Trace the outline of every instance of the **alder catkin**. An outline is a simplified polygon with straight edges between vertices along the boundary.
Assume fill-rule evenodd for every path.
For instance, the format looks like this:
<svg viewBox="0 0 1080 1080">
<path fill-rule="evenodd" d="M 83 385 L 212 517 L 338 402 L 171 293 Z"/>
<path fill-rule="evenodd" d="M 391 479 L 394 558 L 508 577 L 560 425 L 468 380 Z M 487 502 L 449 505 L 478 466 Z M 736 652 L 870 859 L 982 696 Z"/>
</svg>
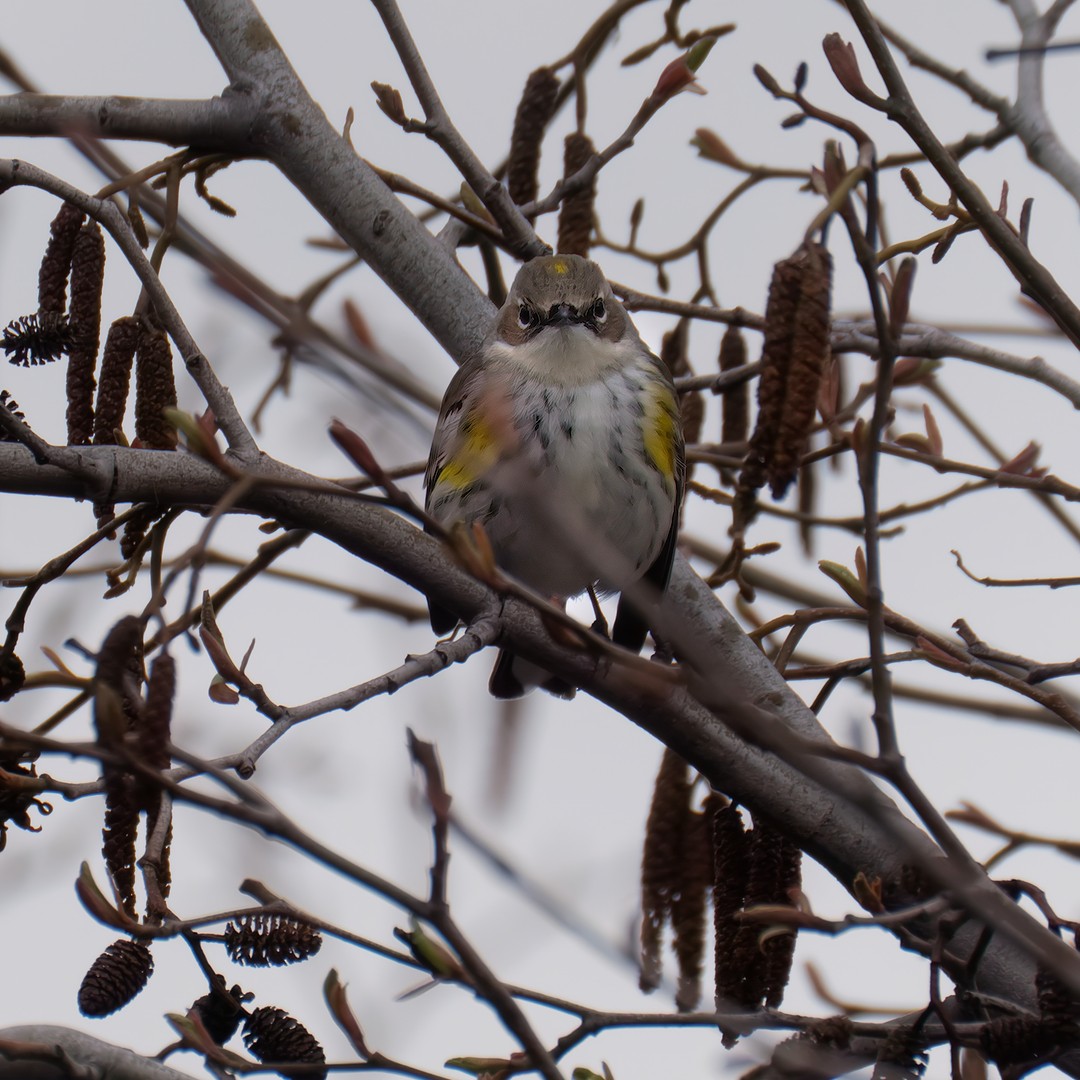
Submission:
<svg viewBox="0 0 1080 1080">
<path fill-rule="evenodd" d="M 762 371 L 758 387 L 758 413 L 749 451 L 740 479 L 741 487 L 752 490 L 768 483 L 774 498 L 781 498 L 796 475 L 817 408 L 819 387 L 830 353 L 831 258 L 823 245 L 807 242 L 793 255 L 775 265 L 766 308 Z"/>
<path fill-rule="evenodd" d="M 682 844 L 681 881 L 672 903 L 671 922 L 674 934 L 673 945 L 679 972 L 675 1001 L 678 1012 L 692 1012 L 699 1004 L 704 955 L 708 891 L 712 884 L 712 854 L 711 825 L 706 813 L 692 811 L 686 819 Z"/>
<path fill-rule="evenodd" d="M 725 444 L 739 444 L 746 441 L 749 430 L 749 379 L 728 387 L 722 393 L 721 422 L 721 442 Z M 722 337 L 719 351 L 718 364 L 721 373 L 733 372 L 747 364 L 747 348 L 744 334 L 738 326 L 729 326 Z"/>
<path fill-rule="evenodd" d="M 715 937 L 715 1003 L 718 1010 L 725 1011 L 741 1000 L 741 987 L 744 973 L 736 967 L 735 946 L 740 926 L 735 916 L 744 906 L 749 868 L 749 837 L 739 808 L 730 802 L 714 806 L 712 819 L 713 865 L 713 902 Z"/>
<path fill-rule="evenodd" d="M 652 991 L 660 985 L 662 972 L 662 940 L 664 928 L 671 914 L 673 901 L 681 884 L 682 846 L 687 821 L 691 813 L 690 802 L 691 784 L 688 764 L 674 751 L 665 749 L 655 783 L 653 796 L 647 820 L 642 860 L 641 883 L 642 928 L 639 984 L 644 992 Z"/>
<path fill-rule="evenodd" d="M 560 81 L 550 68 L 542 67 L 532 72 L 528 77 L 516 111 L 507 166 L 507 186 L 511 197 L 518 206 L 535 200 L 538 192 L 538 172 L 543 136 L 554 112 Z"/>
<path fill-rule="evenodd" d="M 64 314 L 67 301 L 67 288 L 76 240 L 86 215 L 72 204 L 64 202 L 50 225 L 50 236 L 39 270 L 38 297 L 38 310 L 40 314 Z"/>
<path fill-rule="evenodd" d="M 177 398 L 171 348 L 166 334 L 145 320 L 139 334 L 135 361 L 136 381 L 135 430 L 140 446 L 147 449 L 174 450 L 177 442 L 176 430 L 166 419 L 164 409 L 176 407 Z"/>
<path fill-rule="evenodd" d="M 104 239 L 97 223 L 89 222 L 81 227 L 75 240 L 71 263 L 69 320 L 73 339 L 69 355 L 66 381 L 68 441 L 70 445 L 88 445 L 91 441 L 94 429 L 93 405 L 95 386 L 95 371 L 100 340 L 101 307 L 105 265 Z"/>
<path fill-rule="evenodd" d="M 594 219 L 594 207 L 596 191 L 595 177 L 586 186 L 565 198 L 559 211 L 557 249 L 562 254 L 572 254 L 589 257 Z M 591 159 L 595 152 L 592 141 L 585 133 L 575 132 L 567 136 L 564 145 L 564 179 L 574 175 Z"/>
</svg>

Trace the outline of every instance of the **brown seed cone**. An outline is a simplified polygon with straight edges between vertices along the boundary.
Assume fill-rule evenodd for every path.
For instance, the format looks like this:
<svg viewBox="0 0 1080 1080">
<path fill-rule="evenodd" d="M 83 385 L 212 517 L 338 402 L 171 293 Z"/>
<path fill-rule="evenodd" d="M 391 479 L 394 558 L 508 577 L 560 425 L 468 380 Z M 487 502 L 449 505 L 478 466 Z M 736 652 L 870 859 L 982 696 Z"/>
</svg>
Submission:
<svg viewBox="0 0 1080 1080">
<path fill-rule="evenodd" d="M 688 764 L 672 750 L 665 749 L 656 781 L 645 833 L 642 862 L 641 891 L 642 923 L 639 985 L 643 991 L 650 992 L 660 985 L 662 973 L 661 945 L 664 927 L 670 917 L 673 900 L 681 885 L 682 845 L 690 810 L 691 785 Z"/>
<path fill-rule="evenodd" d="M 741 999 L 741 986 L 744 974 L 735 964 L 735 945 L 740 927 L 734 916 L 743 908 L 749 871 L 750 836 L 746 830 L 741 813 L 736 805 L 730 803 L 714 808 L 712 820 L 713 855 L 713 901 L 715 936 L 715 985 L 716 1005 L 719 1010 L 728 1010 Z"/>
<path fill-rule="evenodd" d="M 740 479 L 742 487 L 757 488 L 767 481 L 774 498 L 780 499 L 795 476 L 817 406 L 819 385 L 829 356 L 831 257 L 821 244 L 809 243 L 775 266 L 766 310 L 762 376 L 759 381 L 757 422 L 750 443 L 750 451 Z"/>
<path fill-rule="evenodd" d="M 264 1062 L 288 1062 L 314 1064 L 325 1062 L 324 1050 L 303 1025 L 282 1010 L 271 1006 L 264 1006 L 254 1010 L 245 1020 L 243 1038 L 248 1049 L 255 1058 Z M 301 1070 L 279 1069 L 279 1075 L 295 1080 L 325 1080 L 326 1070 Z"/>
<path fill-rule="evenodd" d="M 559 211 L 557 250 L 561 253 L 589 257 L 594 219 L 594 208 L 596 189 L 594 177 L 587 186 L 565 198 Z M 566 137 L 564 145 L 564 178 L 570 177 L 582 168 L 596 152 L 591 139 L 585 133 L 575 132 Z"/>
<path fill-rule="evenodd" d="M 721 418 L 721 442 L 726 443 L 740 443 L 746 440 L 749 430 L 749 381 L 744 381 L 723 391 Z M 733 371 L 747 364 L 747 348 L 745 336 L 738 326 L 729 326 L 722 337 L 717 364 L 721 373 Z"/>
<path fill-rule="evenodd" d="M 72 204 L 64 202 L 50 225 L 50 237 L 39 270 L 38 297 L 38 308 L 40 313 L 62 314 L 66 308 L 68 279 L 71 269 L 75 242 L 86 215 Z"/>
<path fill-rule="evenodd" d="M 696 1008 L 700 1000 L 705 941 L 707 907 L 706 896 L 712 882 L 712 847 L 710 823 L 706 813 L 691 812 L 687 818 L 682 847 L 682 882 L 672 904 L 671 921 L 674 934 L 674 951 L 678 962 L 679 976 L 675 1000 L 679 1012 L 690 1012 Z"/>
<path fill-rule="evenodd" d="M 70 445 L 85 445 L 90 443 L 94 427 L 93 405 L 95 385 L 95 374 L 100 334 L 101 303 L 105 264 L 104 240 L 100 228 L 92 221 L 81 227 L 75 241 L 71 266 L 71 294 L 69 315 L 73 336 L 73 344 L 69 354 L 66 383 L 68 440 Z"/>
<path fill-rule="evenodd" d="M 70 323 L 65 315 L 52 313 L 26 315 L 15 319 L 4 328 L 0 345 L 7 354 L 10 364 L 26 367 L 36 366 L 52 362 L 72 349 L 74 337 Z"/>
<path fill-rule="evenodd" d="M 517 108 L 511 139 L 511 145 L 507 166 L 507 185 L 511 197 L 518 206 L 535 200 L 538 193 L 538 170 L 543 136 L 554 112 L 560 81 L 550 68 L 542 67 L 530 73 Z"/>
<path fill-rule="evenodd" d="M 104 1017 L 127 1005 L 145 986 L 153 971 L 153 958 L 147 945 L 143 942 L 120 939 L 110 945 L 96 959 L 84 977 L 78 993 L 78 1006 L 83 1015 L 90 1017 Z"/>
<path fill-rule="evenodd" d="M 255 914 L 227 924 L 223 933 L 227 953 L 235 963 L 250 966 L 282 966 L 307 959 L 315 955 L 321 947 L 322 939 L 318 930 L 310 925 L 282 915 Z"/>
<path fill-rule="evenodd" d="M 12 398 L 7 390 L 0 390 L 0 408 L 4 409 L 18 420 L 26 425 L 27 421 L 16 400 Z M 9 441 L 13 440 L 14 436 L 10 435 L 5 428 L 0 428 L 0 442 Z M 0 697 L 0 701 L 7 700 Z"/>
<path fill-rule="evenodd" d="M 25 668 L 20 658 L 13 652 L 6 655 L 0 655 L 0 702 L 5 702 L 11 699 L 22 687 L 25 681 Z"/>
<path fill-rule="evenodd" d="M 197 1014 L 208 1034 L 219 1045 L 223 1045 L 230 1040 L 238 1028 L 243 1015 L 242 1004 L 244 993 L 239 985 L 234 985 L 228 993 L 222 988 L 211 991 L 197 999 L 192 1005 L 188 1012 Z"/>
<path fill-rule="evenodd" d="M 171 349 L 167 334 L 145 322 L 139 336 L 136 354 L 136 386 L 135 431 L 141 446 L 148 449 L 173 450 L 177 443 L 176 429 L 165 419 L 164 409 L 176 407 L 177 399 Z"/>
<path fill-rule="evenodd" d="M 43 816 L 52 812 L 52 805 L 35 797 L 30 791 L 18 786 L 8 787 L 9 782 L 0 777 L 0 853 L 5 849 L 8 822 L 22 829 L 33 832 L 41 832 L 41 826 L 34 826 L 29 814 L 30 807 L 36 807 Z M 37 776 L 34 760 L 24 761 L 19 754 L 0 755 L 0 767 L 15 778 L 31 779 Z"/>
</svg>

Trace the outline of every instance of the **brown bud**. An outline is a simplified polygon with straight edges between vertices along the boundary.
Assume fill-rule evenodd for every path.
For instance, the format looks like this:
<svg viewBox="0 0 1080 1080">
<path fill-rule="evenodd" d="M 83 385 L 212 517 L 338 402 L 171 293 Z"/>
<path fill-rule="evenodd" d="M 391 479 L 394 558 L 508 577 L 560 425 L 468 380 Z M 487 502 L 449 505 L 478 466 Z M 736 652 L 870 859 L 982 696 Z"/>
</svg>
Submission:
<svg viewBox="0 0 1080 1080">
<path fill-rule="evenodd" d="M 105 264 L 104 240 L 100 228 L 92 221 L 81 227 L 75 241 L 72 258 L 69 318 L 74 338 L 69 355 L 66 383 L 68 440 L 70 445 L 85 445 L 90 443 L 94 427 L 93 408 L 96 366 L 100 335 L 101 304 Z"/>
<path fill-rule="evenodd" d="M 566 197 L 560 209 L 557 246 L 560 253 L 589 256 L 594 219 L 594 206 L 596 190 L 594 178 L 582 189 Z M 567 136 L 564 145 L 564 179 L 574 175 L 591 159 L 595 152 L 592 141 L 585 133 L 575 132 Z"/>
<path fill-rule="evenodd" d="M 83 1015 L 90 1017 L 104 1017 L 127 1005 L 145 986 L 153 971 L 153 960 L 149 949 L 144 942 L 120 939 L 109 946 L 99 955 L 85 975 L 78 993 L 78 1006 Z"/>
<path fill-rule="evenodd" d="M 507 185 L 511 197 L 519 206 L 536 200 L 538 192 L 538 171 L 542 142 L 547 126 L 554 114 L 560 81 L 550 68 L 542 67 L 529 74 L 516 111 L 507 166 Z"/>
<path fill-rule="evenodd" d="M 409 122 L 405 112 L 400 92 L 388 84 L 377 82 L 371 82 L 371 87 L 376 96 L 378 107 L 391 121 L 403 127 Z"/>
<path fill-rule="evenodd" d="M 70 273 L 75 242 L 86 215 L 72 204 L 64 202 L 50 226 L 50 237 L 39 270 L 38 309 L 41 314 L 62 314 L 65 310 L 68 278 Z"/>
<path fill-rule="evenodd" d="M 701 157 L 735 169 L 742 170 L 746 169 L 745 163 L 734 153 L 723 139 L 709 128 L 698 128 L 690 144 L 697 149 Z"/>
<path fill-rule="evenodd" d="M 882 107 L 886 104 L 884 100 L 870 90 L 863 79 L 853 47 L 850 42 L 845 42 L 838 33 L 829 33 L 823 41 L 823 49 L 834 74 L 845 90 L 858 101 L 872 107 Z"/>
</svg>

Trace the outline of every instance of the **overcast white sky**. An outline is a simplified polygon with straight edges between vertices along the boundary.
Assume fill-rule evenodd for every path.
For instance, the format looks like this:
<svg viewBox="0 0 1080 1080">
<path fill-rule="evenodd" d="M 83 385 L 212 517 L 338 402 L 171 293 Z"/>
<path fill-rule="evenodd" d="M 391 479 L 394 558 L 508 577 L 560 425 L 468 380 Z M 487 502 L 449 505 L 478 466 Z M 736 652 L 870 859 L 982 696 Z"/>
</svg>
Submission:
<svg viewBox="0 0 1080 1080">
<path fill-rule="evenodd" d="M 485 697 L 486 656 L 436 680 L 295 731 L 261 764 L 255 781 L 312 832 L 409 888 L 425 887 L 428 823 L 410 799 L 405 725 L 437 741 L 459 812 L 608 940 L 619 945 L 633 928 L 640 835 L 660 747 L 624 720 L 590 701 L 528 700 L 508 803 L 495 808 L 489 797 L 497 707 Z M 800 167 L 820 159 L 821 129 L 780 131 L 786 113 L 749 75 L 758 60 L 785 83 L 801 59 L 811 63 L 809 93 L 822 105 L 857 113 L 834 83 L 819 50 L 825 32 L 855 34 L 841 8 L 824 0 L 696 3 L 686 7 L 684 25 L 731 19 L 739 31 L 718 44 L 700 76 L 709 96 L 676 98 L 601 179 L 603 227 L 620 240 L 634 199 L 646 196 L 642 242 L 656 247 L 684 238 L 732 185 L 731 173 L 698 161 L 688 141 L 699 125 L 716 129 L 744 159 Z M 0 909 L 9 977 L 0 988 L 0 1023 L 65 1022 L 151 1053 L 170 1040 L 161 1013 L 182 1010 L 206 988 L 181 943 L 156 948 L 158 971 L 146 992 L 118 1016 L 96 1024 L 77 1016 L 77 975 L 114 937 L 80 910 L 71 887 L 83 858 L 99 870 L 100 803 L 59 804 L 38 838 L 14 830 L 0 861 Z M 978 496 L 914 525 L 887 549 L 886 597 L 908 615 L 942 631 L 961 615 L 995 644 L 1055 661 L 1077 655 L 1075 607 L 1067 591 L 994 593 L 960 580 L 947 550 L 958 546 L 981 573 L 1075 573 L 1075 550 L 1030 499 Z M 133 0 L 8 0 L 0 43 L 47 92 L 195 97 L 220 93 L 225 80 L 182 4 Z M 404 11 L 452 117 L 488 164 L 503 156 L 519 91 L 527 71 L 566 52 L 600 4 L 479 0 L 456 4 L 403 0 Z M 900 729 L 916 775 L 943 807 L 981 801 L 1017 826 L 1070 834 L 1075 824 L 1075 737 L 904 705 Z M 419 981 L 408 971 L 334 944 L 297 972 L 240 973 L 260 1002 L 289 1008 L 321 1039 L 331 1060 L 350 1056 L 318 997 L 326 969 L 338 967 L 373 1046 L 435 1070 L 447 1056 L 512 1050 L 496 1022 L 463 991 L 443 988 L 401 1004 L 393 997 Z M 369 82 L 392 82 L 418 110 L 373 10 L 365 4 L 268 0 L 259 7 L 302 77 L 335 125 L 354 107 L 353 142 L 365 157 L 443 193 L 458 187 L 436 147 L 394 128 L 375 108 Z M 269 585 L 221 617 L 231 643 L 257 638 L 252 671 L 277 701 L 298 702 L 369 677 L 432 645 L 425 624 L 404 628 L 286 585 Z M 452 899 L 462 923 L 503 978 L 607 1009 L 667 1006 L 640 998 L 633 971 L 595 956 L 535 910 L 459 843 L 454 844 Z M 174 844 L 175 910 L 189 916 L 240 905 L 236 887 L 248 875 L 351 930 L 388 942 L 400 914 L 279 847 L 180 807 Z M 227 222 L 188 197 L 183 210 L 281 292 L 296 294 L 339 259 L 303 243 L 328 229 L 266 164 L 247 162 L 215 177 L 211 190 L 240 211 Z M 376 444 L 387 465 L 425 456 L 428 432 L 349 398 L 327 377 L 298 372 L 291 400 L 278 400 L 266 414 L 265 449 L 316 472 L 339 476 L 350 468 L 322 434 L 337 414 Z M 761 311 L 771 264 L 792 251 L 817 207 L 811 196 L 765 186 L 717 229 L 711 254 L 721 302 Z M 276 367 L 263 323 L 215 293 L 198 269 L 171 255 L 163 274 L 190 328 L 245 408 L 257 401 Z M 1049 392 L 951 361 L 943 379 L 1012 452 L 1037 437 L 1050 467 L 1071 481 L 1079 443 L 1072 408 Z M 926 999 L 925 968 L 883 936 L 803 941 L 788 1007 L 827 1013 L 809 992 L 801 965 L 814 956 L 842 994 L 915 1009 Z M 874 9 L 930 49 L 1006 94 L 1013 67 L 983 63 L 982 50 L 1016 38 L 1005 5 L 987 0 L 883 0 Z M 963 237 L 940 267 L 921 257 L 912 316 L 922 321 L 1033 323 L 1017 306 L 1015 284 L 976 238 Z M 609 1061 L 618 1080 L 739 1075 L 772 1039 L 764 1036 L 725 1056 L 713 1031 L 606 1035 L 571 1054 L 567 1068 Z M 1014 218 L 1024 197 L 1036 196 L 1031 245 L 1073 295 L 1080 294 L 1076 207 L 1010 148 L 970 162 L 988 193 L 1009 180 Z M 381 344 L 439 390 L 453 371 L 449 360 L 368 270 L 357 270 L 319 309 L 336 326 L 342 297 L 358 301 Z M 671 54 L 627 70 L 617 60 L 659 31 L 661 5 L 635 13 L 598 67 L 590 98 L 590 131 L 603 144 L 622 130 Z M 54 207 L 43 195 L 21 189 L 0 198 L 0 315 L 5 321 L 36 307 L 36 265 Z M 29 568 L 77 540 L 90 525 L 90 509 L 0 498 L 0 572 Z M 246 704 L 229 710 L 206 701 L 207 663 L 184 655 L 175 741 L 210 756 L 243 746 L 263 725 Z M 144 599 L 101 604 L 96 582 L 41 596 L 26 638 L 26 657 L 75 633 L 92 648 L 110 623 Z M 46 437 L 62 438 L 61 371 L 5 370 L 3 381 Z M 409 598 L 410 591 L 314 540 L 287 564 Z M 955 92 L 914 74 L 911 85 L 945 138 L 986 126 Z M 25 157 L 92 191 L 100 181 L 73 152 L 47 141 L 4 140 L 2 155 Z M 1048 64 L 1048 98 L 1066 144 L 1080 149 L 1074 106 L 1078 58 L 1064 55 Z M 1073 868 L 1035 854 L 1008 868 L 1050 888 L 1064 915 L 1076 917 Z M 884 189 L 894 235 L 917 235 L 935 224 L 891 176 Z M 948 482 L 894 467 L 885 469 L 886 501 L 926 497 Z M 825 718 L 843 740 L 865 735 L 868 700 L 851 692 Z M 128 313 L 138 289 L 113 252 L 105 317 Z M 842 238 L 836 236 L 838 310 L 865 306 Z M 996 338 L 995 343 L 1075 370 L 1074 352 L 1054 342 Z M 807 889 L 815 908 L 840 914 L 850 901 L 824 873 L 810 868 Z M 5 708 L 4 718 L 33 724 L 62 698 L 38 693 Z M 688 528 L 724 546 L 726 515 L 695 507 Z M 611 276 L 649 291 L 655 282 L 635 265 L 597 253 Z M 823 535 L 816 556 L 851 563 L 855 539 L 840 531 Z M 709 371 L 719 332 L 694 329 L 694 362 Z M 249 551 L 260 539 L 252 522 L 229 533 L 230 550 Z M 883 153 L 901 144 L 894 131 L 862 112 Z M 851 632 L 809 645 L 822 653 L 830 641 L 858 656 L 866 646 Z M 791 530 L 765 521 L 755 539 L 781 539 L 797 559 Z M 857 509 L 850 483 L 830 497 L 836 514 Z M 638 324 L 655 347 L 668 323 L 643 315 Z M 157 147 L 119 148 L 135 166 L 155 159 Z M 561 171 L 557 138 L 544 160 L 545 183 Z M 951 453 L 976 455 L 968 439 L 949 431 Z M 537 1014 L 547 1036 L 565 1029 L 563 1018 Z M 675 296 L 693 267 L 671 267 Z M 811 563 L 803 563 L 807 584 L 828 588 Z M 945 198 L 944 188 L 922 169 L 928 194 Z M 1080 35 L 1080 18 L 1065 19 L 1061 36 Z M 89 724 L 78 718 L 65 729 L 76 738 Z"/>
</svg>

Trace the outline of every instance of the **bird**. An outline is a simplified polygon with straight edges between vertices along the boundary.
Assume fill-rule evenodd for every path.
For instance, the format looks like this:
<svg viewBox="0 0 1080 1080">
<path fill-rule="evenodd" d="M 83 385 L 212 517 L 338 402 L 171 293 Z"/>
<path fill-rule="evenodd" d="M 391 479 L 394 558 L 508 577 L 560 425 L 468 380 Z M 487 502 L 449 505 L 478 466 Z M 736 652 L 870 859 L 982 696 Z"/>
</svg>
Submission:
<svg viewBox="0 0 1080 1080">
<path fill-rule="evenodd" d="M 667 366 L 648 349 L 597 263 L 576 254 L 535 257 L 522 265 L 479 350 L 463 363 L 447 387 L 437 421 L 424 482 L 426 512 L 442 527 L 482 525 L 499 569 L 559 604 L 590 589 L 610 593 L 641 579 L 661 591 L 666 588 L 675 552 L 686 466 L 677 394 Z M 560 696 L 572 697 L 575 688 L 502 648 L 488 686 L 495 698 L 516 698 L 538 685 Z M 648 612 L 621 595 L 611 640 L 638 653 L 648 633 Z M 436 634 L 449 634 L 459 621 L 453 613 L 428 600 L 431 625 Z"/>
</svg>

